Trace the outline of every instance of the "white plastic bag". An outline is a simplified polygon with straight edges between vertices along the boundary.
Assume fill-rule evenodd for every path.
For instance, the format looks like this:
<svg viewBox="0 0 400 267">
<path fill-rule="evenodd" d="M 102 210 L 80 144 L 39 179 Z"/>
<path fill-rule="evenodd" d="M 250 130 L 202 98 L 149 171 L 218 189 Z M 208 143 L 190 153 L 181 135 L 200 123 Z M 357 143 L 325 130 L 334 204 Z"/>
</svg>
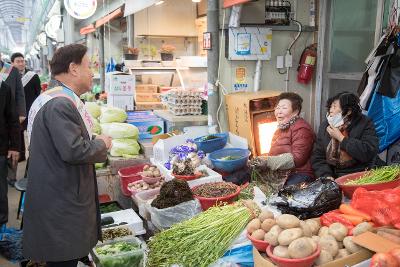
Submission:
<svg viewBox="0 0 400 267">
<path fill-rule="evenodd" d="M 199 201 L 196 199 L 194 200 L 185 202 L 175 206 L 163 209 L 159 209 L 152 207 L 149 203 L 147 208 L 150 213 L 152 222 L 157 229 L 163 230 L 169 228 L 173 225 L 182 221 L 187 220 L 202 212 L 201 206 Z"/>
</svg>

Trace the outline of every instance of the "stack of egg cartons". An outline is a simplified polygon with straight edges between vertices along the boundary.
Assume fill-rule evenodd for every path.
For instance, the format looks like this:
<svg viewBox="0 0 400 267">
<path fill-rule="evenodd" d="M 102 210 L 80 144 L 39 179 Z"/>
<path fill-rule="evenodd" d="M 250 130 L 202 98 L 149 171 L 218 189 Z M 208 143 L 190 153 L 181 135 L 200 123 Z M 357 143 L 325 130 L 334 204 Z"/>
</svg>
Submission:
<svg viewBox="0 0 400 267">
<path fill-rule="evenodd" d="M 173 89 L 164 94 L 163 93 L 162 101 L 167 105 L 169 110 L 176 116 L 191 115 L 202 115 L 202 92 L 198 90 L 180 89 Z"/>
</svg>

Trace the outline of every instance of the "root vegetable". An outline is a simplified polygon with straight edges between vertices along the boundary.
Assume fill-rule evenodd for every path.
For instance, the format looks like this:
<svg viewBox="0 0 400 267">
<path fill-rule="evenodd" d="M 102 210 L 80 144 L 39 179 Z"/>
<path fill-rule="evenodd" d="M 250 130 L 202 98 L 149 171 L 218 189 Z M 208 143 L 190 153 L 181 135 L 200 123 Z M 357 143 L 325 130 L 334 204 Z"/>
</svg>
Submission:
<svg viewBox="0 0 400 267">
<path fill-rule="evenodd" d="M 339 249 L 338 246 L 336 239 L 332 236 L 328 235 L 329 236 L 324 236 L 320 238 L 319 244 L 321 248 L 322 249 L 328 251 L 334 258 L 337 254 Z"/>
<path fill-rule="evenodd" d="M 319 266 L 320 265 L 327 263 L 331 261 L 333 261 L 333 257 L 330 252 L 325 250 L 321 250 L 320 254 L 316 261 L 315 260 L 315 265 Z"/>
<path fill-rule="evenodd" d="M 342 258 L 349 256 L 351 254 L 346 250 L 348 249 L 339 249 L 338 253 L 334 259 L 336 260 Z"/>
<path fill-rule="evenodd" d="M 348 236 L 344 238 L 343 243 L 344 246 L 350 253 L 354 253 L 360 250 L 362 248 L 353 242 L 353 237 L 349 236 Z"/>
<path fill-rule="evenodd" d="M 254 231 L 251 235 L 251 237 L 257 240 L 263 240 L 265 236 L 265 234 L 266 234 L 264 230 L 260 229 L 258 229 Z"/>
<path fill-rule="evenodd" d="M 265 210 L 261 212 L 259 216 L 259 220 L 260 218 L 261 222 L 264 222 L 264 220 L 269 219 L 274 219 L 274 215 L 271 211 L 267 210 Z"/>
<path fill-rule="evenodd" d="M 381 227 L 377 229 L 379 230 L 379 231 L 388 233 L 400 237 L 400 230 L 396 229 L 388 228 L 384 227 Z"/>
<path fill-rule="evenodd" d="M 150 166 L 149 165 L 145 165 L 143 168 L 143 171 L 145 171 L 149 170 Z"/>
<path fill-rule="evenodd" d="M 289 252 L 288 251 L 288 247 L 286 246 L 276 246 L 273 251 L 273 255 L 278 256 L 276 257 L 286 258 L 290 258 Z"/>
<path fill-rule="evenodd" d="M 319 236 L 315 236 L 315 235 L 311 237 L 312 239 L 313 240 L 318 244 L 320 240 L 320 237 Z"/>
<path fill-rule="evenodd" d="M 313 236 L 314 235 L 318 234 L 318 232 L 321 226 L 320 225 L 319 221 L 313 219 L 309 219 L 305 221 L 307 225 L 311 228 L 312 232 Z"/>
<path fill-rule="evenodd" d="M 290 229 L 286 229 L 281 232 L 278 237 L 278 241 L 280 245 L 286 246 L 288 245 L 295 240 L 303 236 L 303 232 L 301 228 L 294 228 Z"/>
<path fill-rule="evenodd" d="M 282 229 L 287 229 L 299 227 L 300 223 L 300 221 L 296 216 L 289 214 L 284 214 L 277 217 L 276 222 Z"/>
<path fill-rule="evenodd" d="M 247 225 L 247 229 L 248 233 L 252 234 L 255 231 L 259 229 L 260 229 L 261 225 L 261 221 L 257 218 L 255 219 L 254 219 Z"/>
<path fill-rule="evenodd" d="M 290 243 L 289 247 L 288 248 L 289 255 L 291 258 L 298 259 L 304 258 L 309 256 L 314 252 L 313 247 L 308 238 L 304 237 L 297 239 Z"/>
<path fill-rule="evenodd" d="M 313 233 L 312 229 L 306 222 L 302 221 L 300 221 L 300 228 L 302 229 L 303 233 L 304 236 L 307 237 L 312 237 Z"/>
<path fill-rule="evenodd" d="M 278 244 L 278 237 L 282 230 L 278 225 L 274 225 L 268 233 L 267 232 L 264 238 L 264 241 L 268 242 L 269 244 L 273 246 L 277 246 Z"/>
<path fill-rule="evenodd" d="M 266 232 L 268 232 L 275 224 L 276 223 L 274 219 L 272 219 L 268 218 L 263 221 L 261 225 L 261 229 L 262 229 Z"/>
<path fill-rule="evenodd" d="M 343 242 L 339 242 L 341 241 L 337 242 L 338 244 L 338 246 L 339 250 L 344 248 Z"/>
<path fill-rule="evenodd" d="M 347 236 L 348 232 L 348 228 L 342 224 L 340 223 L 334 223 L 329 226 L 329 234 L 333 236 L 338 241 L 343 241 L 343 239 Z"/>
<path fill-rule="evenodd" d="M 326 226 L 322 226 L 324 227 L 321 227 L 318 233 L 318 236 L 321 237 L 329 235 L 329 228 Z"/>
<path fill-rule="evenodd" d="M 307 237 L 307 238 L 312 246 L 313 247 L 313 251 L 316 251 L 318 246 L 318 243 L 313 239 L 309 237 Z"/>
<path fill-rule="evenodd" d="M 353 228 L 352 232 L 354 236 L 356 236 L 368 231 L 370 231 L 374 228 L 373 227 L 370 223 L 366 222 L 363 222 L 357 225 L 357 226 Z"/>
</svg>

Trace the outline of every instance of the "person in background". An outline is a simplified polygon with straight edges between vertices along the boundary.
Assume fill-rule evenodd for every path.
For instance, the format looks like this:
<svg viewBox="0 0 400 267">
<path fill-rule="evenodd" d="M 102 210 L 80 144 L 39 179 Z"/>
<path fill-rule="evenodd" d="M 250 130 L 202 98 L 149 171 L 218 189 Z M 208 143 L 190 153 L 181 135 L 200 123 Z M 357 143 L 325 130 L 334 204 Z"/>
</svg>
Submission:
<svg viewBox="0 0 400 267">
<path fill-rule="evenodd" d="M 326 118 L 320 126 L 318 133 L 311 160 L 315 175 L 318 177 L 336 178 L 348 174 L 365 170 L 372 167 L 380 161 L 378 157 L 379 142 L 373 122 L 366 116 L 361 113 L 358 96 L 352 93 L 344 92 L 336 95 L 329 99 L 326 106 L 328 110 Z"/>
<path fill-rule="evenodd" d="M 315 135 L 310 125 L 305 120 L 300 117 L 300 113 L 302 108 L 302 98 L 296 93 L 289 92 L 278 95 L 278 103 L 275 109 L 275 116 L 278 123 L 278 128 L 274 134 L 268 156 L 261 156 L 254 159 L 250 162 L 250 166 L 261 172 L 261 176 L 268 186 L 272 187 L 273 191 L 279 190 L 283 185 L 290 185 L 305 182 L 310 182 L 315 178 L 311 167 L 310 158 L 315 138 Z"/>
<path fill-rule="evenodd" d="M 80 99 L 80 95 L 91 90 L 93 74 L 90 69 L 89 58 L 87 54 L 87 47 L 79 44 L 73 44 L 59 48 L 55 53 L 50 64 L 52 73 L 60 85 L 41 94 L 34 102 L 29 113 L 27 130 L 30 141 L 30 165 L 28 169 L 28 182 L 25 201 L 23 251 L 25 258 L 38 262 L 46 262 L 48 267 L 76 267 L 79 259 L 87 256 L 101 238 L 100 216 L 97 183 L 94 164 L 98 162 L 105 162 L 107 158 L 107 151 L 111 146 L 111 138 L 104 135 L 92 136 L 93 121 L 85 106 Z"/>
<path fill-rule="evenodd" d="M 12 99 L 15 103 L 16 110 L 19 117 L 20 124 L 24 121 L 26 117 L 26 109 L 24 89 L 22 84 L 21 77 L 20 73 L 19 73 L 18 69 L 7 63 L 2 60 L 2 55 L 0 52 L 0 79 L 8 85 L 11 89 L 11 93 Z M 17 165 L 15 165 L 15 168 L 8 170 L 8 180 L 10 185 L 14 185 L 16 178 Z"/>
<path fill-rule="evenodd" d="M 0 79 L 0 227 L 8 222 L 8 199 L 7 195 L 8 191 L 7 179 L 8 169 L 8 165 L 17 165 L 19 156 L 20 144 L 20 125 L 18 119 L 18 115 L 15 108 L 15 102 L 12 97 L 11 89 L 7 84 Z"/>
<path fill-rule="evenodd" d="M 11 55 L 11 60 L 13 67 L 17 68 L 22 78 L 22 84 L 24 88 L 25 99 L 26 113 L 29 114 L 30 107 L 36 98 L 40 95 L 41 89 L 41 83 L 38 75 L 34 72 L 26 68 L 26 63 L 24 57 L 21 53 L 15 53 Z M 22 123 L 23 130 L 21 133 L 21 144 L 20 161 L 25 160 L 25 143 L 24 132 L 27 127 L 27 118 Z"/>
</svg>

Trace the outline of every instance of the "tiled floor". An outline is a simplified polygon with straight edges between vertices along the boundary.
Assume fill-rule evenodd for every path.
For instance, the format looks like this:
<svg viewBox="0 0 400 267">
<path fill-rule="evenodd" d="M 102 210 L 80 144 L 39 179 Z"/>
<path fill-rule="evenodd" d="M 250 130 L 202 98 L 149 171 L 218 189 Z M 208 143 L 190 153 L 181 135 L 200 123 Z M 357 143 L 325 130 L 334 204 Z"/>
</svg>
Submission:
<svg viewBox="0 0 400 267">
<path fill-rule="evenodd" d="M 18 191 L 13 187 L 9 187 L 8 193 L 9 207 L 9 221 L 7 225 L 7 227 L 14 227 L 18 229 L 19 229 L 21 221 L 16 219 L 17 215 L 18 205 L 20 197 L 20 192 Z M 3 267 L 15 267 L 19 266 L 19 263 L 15 264 L 10 262 L 5 259 L 0 255 L 0 266 Z M 26 162 L 21 162 L 18 167 L 17 178 L 18 179 L 22 177 L 24 173 L 25 169 Z"/>
</svg>

